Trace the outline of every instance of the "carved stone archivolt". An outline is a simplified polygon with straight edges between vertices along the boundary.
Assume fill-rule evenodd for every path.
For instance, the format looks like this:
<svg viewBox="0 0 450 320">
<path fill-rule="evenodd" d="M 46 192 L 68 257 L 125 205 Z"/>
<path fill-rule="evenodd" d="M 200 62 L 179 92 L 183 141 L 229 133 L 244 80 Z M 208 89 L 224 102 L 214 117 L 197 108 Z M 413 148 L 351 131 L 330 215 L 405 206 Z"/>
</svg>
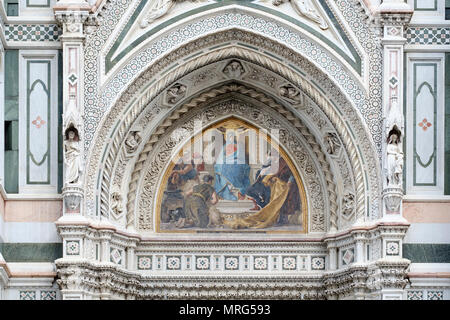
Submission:
<svg viewBox="0 0 450 320">
<path fill-rule="evenodd" d="M 170 115 L 163 125 L 163 128 L 156 128 L 157 136 L 151 137 L 152 143 L 148 143 L 144 146 L 144 150 L 154 150 L 156 141 L 161 137 L 166 136 L 170 133 L 170 128 L 175 125 L 174 121 L 193 108 L 198 108 L 198 103 L 206 103 L 206 101 L 214 101 L 214 97 L 218 96 L 227 92 L 234 92 L 243 94 L 266 103 L 290 120 L 304 136 L 312 147 L 322 166 L 321 171 L 324 172 L 328 187 L 327 187 L 329 195 L 331 201 L 330 206 L 331 215 L 330 217 L 331 229 L 337 228 L 337 208 L 336 193 L 333 180 L 333 175 L 327 162 L 325 157 L 322 153 L 320 145 L 315 141 L 314 137 L 304 125 L 302 125 L 298 118 L 286 110 L 281 106 L 263 94 L 251 89 L 247 89 L 242 86 L 227 86 L 222 89 L 216 89 L 195 99 Z M 139 171 L 133 173 L 131 179 L 129 189 L 127 210 L 128 222 L 134 223 L 134 216 L 132 216 L 136 199 L 134 195 L 138 187 L 137 182 L 142 175 Z M 142 152 L 135 165 L 136 168 L 142 168 L 150 155 Z M 260 114 L 260 110 L 254 110 L 249 107 L 247 111 L 243 113 L 247 118 L 250 114 L 250 119 L 257 118 Z M 312 217 L 316 225 L 324 224 L 324 218 L 316 215 Z M 157 161 L 151 165 L 152 170 L 158 166 Z M 152 202 L 146 202 L 145 207 L 151 206 Z M 152 187 L 148 186 L 141 189 L 145 191 Z M 205 116 L 214 113 L 204 111 Z M 282 129 L 280 131 L 282 137 L 286 130 Z M 146 185 L 151 185 L 155 183 L 154 180 Z M 325 230 L 321 227 L 315 230 Z M 176 144 L 173 140 L 170 144 Z M 161 157 L 160 151 L 157 157 Z M 166 151 L 161 154 L 167 155 Z"/>
<path fill-rule="evenodd" d="M 325 113 L 329 118 L 333 124 L 337 126 L 340 136 L 351 159 L 352 167 L 355 172 L 356 181 L 355 185 L 357 189 L 356 196 L 357 209 L 356 211 L 358 216 L 363 217 L 365 212 L 364 182 L 362 169 L 357 149 L 354 145 L 350 134 L 343 123 L 340 115 L 334 111 L 334 108 L 330 104 L 324 109 Z M 286 72 L 281 66 L 274 69 L 277 62 L 267 57 L 258 56 L 244 48 L 230 48 L 229 53 L 227 48 L 224 48 L 219 51 L 208 53 L 208 57 L 202 55 L 201 60 L 194 63 L 191 67 L 198 66 L 198 63 L 208 63 L 223 56 L 242 54 L 247 59 L 258 60 L 258 63 L 264 65 L 271 65 L 272 70 L 283 73 Z M 308 96 L 313 98 L 322 107 L 327 104 L 326 100 L 321 100 L 321 94 L 312 92 L 314 89 L 305 82 L 300 82 L 300 85 Z M 157 94 L 161 87 L 158 81 L 143 97 L 147 102 L 153 94 Z M 126 127 L 132 122 L 133 116 L 127 114 L 125 120 L 117 131 L 118 133 L 123 132 Z M 179 77 L 180 72 L 184 73 L 189 69 L 189 65 L 185 65 L 182 70 L 176 69 L 168 75 L 171 79 Z M 132 114 L 136 114 L 139 109 L 145 105 L 145 101 L 138 101 L 134 107 L 130 109 Z M 286 75 L 292 75 L 292 72 L 287 71 Z M 113 138 L 121 140 L 120 135 Z M 373 179 L 373 173 L 369 176 Z M 377 190 L 378 184 L 373 191 Z M 376 197 L 376 193 L 371 195 Z M 357 130 L 358 134 L 362 132 Z M 369 171 L 372 173 L 377 171 Z"/>
<path fill-rule="evenodd" d="M 264 110 L 256 109 L 247 103 L 243 103 L 236 100 L 227 100 L 229 101 L 220 102 L 204 109 L 200 108 L 194 114 L 190 113 L 188 120 L 181 119 L 176 122 L 167 130 L 162 139 L 154 147 L 143 166 L 145 174 L 141 174 L 143 177 L 138 184 L 137 191 L 139 195 L 137 202 L 138 205 L 139 229 L 143 230 L 147 230 L 153 226 L 153 217 L 151 208 L 154 207 L 154 201 L 158 183 L 166 165 L 170 159 L 173 148 L 177 147 L 186 137 L 182 137 L 178 142 L 174 140 L 170 133 L 176 128 L 181 127 L 189 132 L 193 132 L 195 121 L 201 120 L 206 126 L 210 123 L 227 116 L 231 114 L 242 117 L 267 130 L 284 128 L 283 122 L 275 119 L 272 111 L 269 109 Z M 286 130 L 285 134 L 280 136 L 280 141 L 292 154 L 292 158 L 301 169 L 302 174 L 304 175 L 307 193 L 310 197 L 311 209 L 311 220 L 310 231 L 317 232 L 326 231 L 324 211 L 326 213 L 326 207 L 323 202 L 327 199 L 324 193 L 324 188 L 317 182 L 323 180 L 320 174 L 321 168 L 317 168 L 309 154 L 304 151 L 304 146 L 290 131 Z M 251 118 L 245 116 L 252 113 Z"/>
</svg>

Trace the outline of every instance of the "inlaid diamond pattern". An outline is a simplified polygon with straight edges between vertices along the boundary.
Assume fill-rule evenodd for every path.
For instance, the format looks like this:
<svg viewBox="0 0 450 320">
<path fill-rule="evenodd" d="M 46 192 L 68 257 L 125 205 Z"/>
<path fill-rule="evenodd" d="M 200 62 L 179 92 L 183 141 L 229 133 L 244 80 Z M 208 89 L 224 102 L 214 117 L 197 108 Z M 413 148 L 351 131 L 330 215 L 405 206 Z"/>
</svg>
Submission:
<svg viewBox="0 0 450 320">
<path fill-rule="evenodd" d="M 41 291 L 40 294 L 40 300 L 56 300 L 56 291 Z"/>
<path fill-rule="evenodd" d="M 19 299 L 22 300 L 36 300 L 36 292 L 34 291 L 20 291 L 19 295 Z"/>
<path fill-rule="evenodd" d="M 60 36 L 62 32 L 61 28 L 55 24 L 50 24 L 46 25 L 42 24 L 37 25 L 29 24 L 9 24 L 5 26 L 5 37 L 7 41 L 58 41 Z"/>
<path fill-rule="evenodd" d="M 352 248 L 344 251 L 342 258 L 343 265 L 348 265 L 354 261 L 354 249 Z"/>
<path fill-rule="evenodd" d="M 406 38 L 408 44 L 433 45 L 446 45 L 450 44 L 450 27 L 411 27 L 406 30 Z"/>
<path fill-rule="evenodd" d="M 427 300 L 443 300 L 443 291 L 428 291 L 427 294 Z"/>
<path fill-rule="evenodd" d="M 423 296 L 423 291 L 408 291 L 407 294 L 407 300 L 423 300 L 424 294 Z"/>
<path fill-rule="evenodd" d="M 122 256 L 122 255 L 121 251 L 115 248 L 110 250 L 110 261 L 115 263 L 117 264 L 121 264 Z"/>
</svg>

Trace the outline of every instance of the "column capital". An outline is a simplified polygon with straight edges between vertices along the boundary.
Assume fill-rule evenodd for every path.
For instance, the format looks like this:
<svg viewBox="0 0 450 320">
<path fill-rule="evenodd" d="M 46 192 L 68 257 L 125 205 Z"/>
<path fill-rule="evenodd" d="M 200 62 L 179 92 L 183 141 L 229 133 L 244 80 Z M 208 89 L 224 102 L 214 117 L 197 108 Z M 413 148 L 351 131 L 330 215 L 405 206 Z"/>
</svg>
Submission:
<svg viewBox="0 0 450 320">
<path fill-rule="evenodd" d="M 91 6 L 87 2 L 83 0 L 60 0 L 53 8 L 55 16 L 56 21 L 61 24 L 63 28 L 63 34 L 61 37 L 61 41 L 70 40 L 81 40 L 84 38 L 83 33 L 83 26 L 88 17 L 91 10 Z"/>
<path fill-rule="evenodd" d="M 378 7 L 378 11 L 376 15 L 376 19 L 383 27 L 390 26 L 403 26 L 408 25 L 414 12 L 414 11 L 409 5 L 402 0 L 384 0 L 382 4 Z"/>
</svg>

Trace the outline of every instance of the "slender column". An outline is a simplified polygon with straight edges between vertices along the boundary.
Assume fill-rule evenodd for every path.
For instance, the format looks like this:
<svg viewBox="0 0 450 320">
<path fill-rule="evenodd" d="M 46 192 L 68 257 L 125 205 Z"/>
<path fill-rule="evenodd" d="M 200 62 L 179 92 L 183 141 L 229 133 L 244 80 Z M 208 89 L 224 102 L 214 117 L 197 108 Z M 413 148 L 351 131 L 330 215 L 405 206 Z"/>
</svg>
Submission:
<svg viewBox="0 0 450 320">
<path fill-rule="evenodd" d="M 382 40 L 384 73 L 383 80 L 383 129 L 383 155 L 382 159 L 383 173 L 383 220 L 401 222 L 405 221 L 402 215 L 403 181 L 403 165 L 404 161 L 403 148 L 404 135 L 403 98 L 403 68 L 404 64 L 403 53 L 405 41 L 404 30 L 411 18 L 413 11 L 403 0 L 384 0 L 379 7 L 379 19 L 383 32 Z M 376 262 L 380 269 L 382 281 L 381 296 L 382 300 L 393 299 L 402 299 L 402 289 L 405 283 L 404 275 L 410 260 L 401 259 L 401 247 L 403 235 L 393 234 L 382 236 L 385 251 L 384 258 Z M 390 254 L 391 258 L 386 264 L 386 254 Z"/>
<path fill-rule="evenodd" d="M 381 24 L 383 32 L 382 40 L 383 48 L 383 63 L 384 67 L 383 86 L 383 115 L 384 120 L 383 145 L 383 219 L 402 221 L 402 209 L 401 205 L 403 194 L 403 151 L 404 129 L 403 106 L 403 92 L 402 88 L 403 78 L 403 48 L 406 41 L 404 37 L 404 27 L 410 20 L 413 10 L 402 0 L 386 0 L 379 6 L 379 20 Z"/>
<path fill-rule="evenodd" d="M 337 250 L 336 243 L 333 241 L 331 241 L 327 243 L 327 245 L 329 256 L 329 270 L 332 271 L 336 270 L 338 266 L 337 265 Z"/>
<path fill-rule="evenodd" d="M 83 32 L 83 23 L 87 19 L 90 8 L 89 4 L 84 0 L 60 0 L 54 7 L 55 16 L 57 20 L 63 27 L 63 33 L 60 38 L 62 43 L 63 51 L 63 124 L 64 158 L 64 185 L 63 190 L 64 204 L 63 214 L 78 215 L 83 215 L 83 208 L 82 204 L 83 192 L 82 178 L 83 140 L 83 125 L 82 121 L 83 107 L 83 41 L 84 37 Z"/>
<path fill-rule="evenodd" d="M 364 263 L 364 245 L 366 241 L 365 234 L 363 233 L 358 233 L 356 234 L 355 235 L 356 246 L 355 251 L 355 262 L 359 264 Z"/>
</svg>

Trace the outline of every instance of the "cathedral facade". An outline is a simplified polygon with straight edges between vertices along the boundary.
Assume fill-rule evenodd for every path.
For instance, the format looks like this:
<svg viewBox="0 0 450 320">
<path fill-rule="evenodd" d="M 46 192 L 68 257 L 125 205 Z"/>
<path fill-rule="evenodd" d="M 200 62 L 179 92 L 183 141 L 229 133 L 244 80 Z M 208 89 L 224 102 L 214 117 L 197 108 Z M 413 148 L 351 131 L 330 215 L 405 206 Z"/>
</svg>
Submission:
<svg viewBox="0 0 450 320">
<path fill-rule="evenodd" d="M 450 0 L 4 0 L 0 6 L 0 138 L 0 300 L 181 299 L 295 299 L 450 300 Z"/>
</svg>

